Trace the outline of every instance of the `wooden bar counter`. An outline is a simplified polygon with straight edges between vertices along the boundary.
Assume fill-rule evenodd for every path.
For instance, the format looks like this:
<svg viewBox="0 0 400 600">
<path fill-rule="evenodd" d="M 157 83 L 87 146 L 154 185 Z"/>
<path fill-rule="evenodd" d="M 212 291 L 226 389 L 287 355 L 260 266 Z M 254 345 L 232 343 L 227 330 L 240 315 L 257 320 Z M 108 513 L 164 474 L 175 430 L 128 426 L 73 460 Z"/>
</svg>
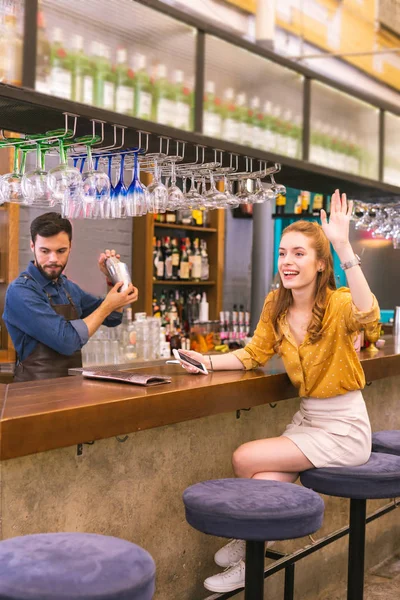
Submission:
<svg viewBox="0 0 400 600">
<path fill-rule="evenodd" d="M 212 373 L 208 376 L 188 374 L 177 365 L 146 366 L 140 371 L 168 374 L 173 378 L 170 384 L 147 388 L 84 379 L 80 376 L 18 384 L 0 385 L 1 416 L 0 421 L 0 507 L 1 539 L 38 532 L 81 531 L 113 535 L 135 542 L 149 551 L 155 559 L 157 571 L 157 589 L 155 600 L 202 600 L 209 597 L 202 584 L 204 578 L 218 571 L 212 555 L 224 542 L 193 530 L 186 523 L 181 495 L 188 485 L 208 479 L 232 477 L 231 457 L 235 448 L 247 441 L 280 435 L 298 408 L 299 400 L 279 360 L 272 359 L 263 369 Z M 375 354 L 360 353 L 368 384 L 363 392 L 373 430 L 400 429 L 400 347 L 388 335 L 384 348 Z M 339 585 L 345 586 L 347 566 L 347 539 L 343 538 L 296 565 L 296 600 L 316 600 L 323 590 L 326 597 L 333 597 Z M 367 569 L 400 550 L 400 518 L 397 510 L 367 526 Z M 348 501 L 338 498 L 324 498 L 326 502 L 324 523 L 316 538 L 326 535 L 348 524 Z M 283 598 L 281 572 L 267 581 L 268 598 Z M 308 538 L 275 544 L 278 551 L 290 552 L 310 543 Z M 368 503 L 368 513 L 388 502 L 384 500 Z"/>
<path fill-rule="evenodd" d="M 246 372 L 236 371 L 223 371 L 194 376 L 187 373 L 178 365 L 148 366 L 137 371 L 172 376 L 172 383 L 148 388 L 110 382 L 89 380 L 79 376 L 34 382 L 14 384 L 0 388 L 0 395 L 3 399 L 0 426 L 0 460 L 8 459 L 80 443 L 172 424 L 217 414 L 285 400 L 296 396 L 296 391 L 290 382 L 279 359 L 273 359 L 264 368 Z M 396 355 L 394 339 L 389 337 L 383 349 L 373 355 L 363 350 L 361 357 L 363 368 L 368 382 L 400 373 L 400 352 Z"/>
</svg>

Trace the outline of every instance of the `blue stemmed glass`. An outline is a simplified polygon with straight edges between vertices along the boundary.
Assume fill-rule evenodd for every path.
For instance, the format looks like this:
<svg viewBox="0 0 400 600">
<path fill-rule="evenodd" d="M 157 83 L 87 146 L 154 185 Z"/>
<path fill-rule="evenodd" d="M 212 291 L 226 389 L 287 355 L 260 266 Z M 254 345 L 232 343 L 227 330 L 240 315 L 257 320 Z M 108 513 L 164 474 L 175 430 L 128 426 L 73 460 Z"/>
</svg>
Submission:
<svg viewBox="0 0 400 600">
<path fill-rule="evenodd" d="M 134 154 L 134 162 L 133 179 L 127 191 L 126 202 L 126 216 L 131 217 L 142 216 L 147 213 L 148 195 L 147 188 L 140 182 L 140 170 L 138 156 L 138 150 Z"/>
<path fill-rule="evenodd" d="M 121 218 L 125 216 L 126 201 L 127 195 L 127 189 L 124 183 L 124 175 L 125 155 L 121 153 L 120 158 L 120 168 L 119 179 L 117 183 L 114 188 L 110 201 L 110 218 Z"/>
</svg>

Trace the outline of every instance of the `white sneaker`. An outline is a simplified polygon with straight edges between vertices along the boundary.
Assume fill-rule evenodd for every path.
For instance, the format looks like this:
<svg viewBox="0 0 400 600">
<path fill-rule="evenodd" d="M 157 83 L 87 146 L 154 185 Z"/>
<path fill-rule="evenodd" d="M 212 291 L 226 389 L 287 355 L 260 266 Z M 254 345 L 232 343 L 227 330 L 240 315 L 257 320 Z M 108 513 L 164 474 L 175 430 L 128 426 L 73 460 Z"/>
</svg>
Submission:
<svg viewBox="0 0 400 600">
<path fill-rule="evenodd" d="M 221 567 L 226 568 L 236 564 L 241 560 L 245 560 L 246 548 L 246 542 L 243 540 L 239 540 L 233 539 L 214 554 L 214 559 L 216 564 Z"/>
<path fill-rule="evenodd" d="M 221 567 L 226 568 L 231 566 L 235 564 L 241 560 L 245 560 L 246 550 L 246 542 L 243 540 L 237 540 L 233 539 L 219 550 L 215 553 L 214 558 L 216 564 Z M 270 548 L 275 542 L 274 541 L 270 541 L 266 543 L 266 548 Z"/>
<path fill-rule="evenodd" d="M 244 587 L 245 583 L 245 564 L 243 560 L 241 560 L 233 566 L 231 566 L 221 573 L 207 578 L 204 582 L 204 586 L 207 590 L 220 593 L 229 592 Z"/>
</svg>

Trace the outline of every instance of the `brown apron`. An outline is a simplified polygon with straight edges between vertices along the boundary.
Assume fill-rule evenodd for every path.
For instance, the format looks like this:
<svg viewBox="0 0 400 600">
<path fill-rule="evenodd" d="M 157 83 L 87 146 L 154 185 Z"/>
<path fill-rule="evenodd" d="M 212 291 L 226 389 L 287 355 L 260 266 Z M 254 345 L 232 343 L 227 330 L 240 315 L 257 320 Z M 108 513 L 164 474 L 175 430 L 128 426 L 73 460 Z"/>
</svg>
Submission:
<svg viewBox="0 0 400 600">
<path fill-rule="evenodd" d="M 61 354 L 40 342 L 39 341 L 32 353 L 22 362 L 18 361 L 15 368 L 14 377 L 14 382 L 22 382 L 36 380 L 48 379 L 68 376 L 68 369 L 82 367 L 82 357 L 81 350 L 76 351 L 73 355 L 69 356 Z M 51 296 L 46 293 L 52 307 L 57 314 L 63 317 L 68 321 L 79 319 L 78 312 L 70 295 L 65 288 L 69 303 L 67 304 L 58 305 L 52 303 Z M 31 277 L 24 275 L 25 278 L 31 279 Z"/>
</svg>

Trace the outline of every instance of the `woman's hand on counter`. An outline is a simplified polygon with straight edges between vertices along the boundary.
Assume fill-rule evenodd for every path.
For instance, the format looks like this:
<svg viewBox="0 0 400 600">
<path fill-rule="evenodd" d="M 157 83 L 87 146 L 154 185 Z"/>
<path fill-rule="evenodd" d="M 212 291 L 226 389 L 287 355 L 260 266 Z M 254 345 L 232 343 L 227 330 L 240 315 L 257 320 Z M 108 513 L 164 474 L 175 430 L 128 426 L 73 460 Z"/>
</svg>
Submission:
<svg viewBox="0 0 400 600">
<path fill-rule="evenodd" d="M 233 353 L 219 354 L 214 354 L 210 357 L 209 355 L 204 355 L 197 352 L 185 350 L 181 353 L 186 354 L 195 360 L 204 364 L 208 371 L 237 370 L 243 370 L 244 368 L 242 363 Z M 190 373 L 195 374 L 199 373 L 197 369 L 186 364 L 181 365 Z"/>
<path fill-rule="evenodd" d="M 204 364 L 207 370 L 211 370 L 210 364 L 209 357 L 194 351 L 189 351 L 185 350 L 180 352 L 190 357 L 198 362 Z M 195 367 L 193 367 L 187 363 L 181 362 L 181 366 L 190 373 L 194 374 L 198 374 L 199 370 Z"/>
</svg>

